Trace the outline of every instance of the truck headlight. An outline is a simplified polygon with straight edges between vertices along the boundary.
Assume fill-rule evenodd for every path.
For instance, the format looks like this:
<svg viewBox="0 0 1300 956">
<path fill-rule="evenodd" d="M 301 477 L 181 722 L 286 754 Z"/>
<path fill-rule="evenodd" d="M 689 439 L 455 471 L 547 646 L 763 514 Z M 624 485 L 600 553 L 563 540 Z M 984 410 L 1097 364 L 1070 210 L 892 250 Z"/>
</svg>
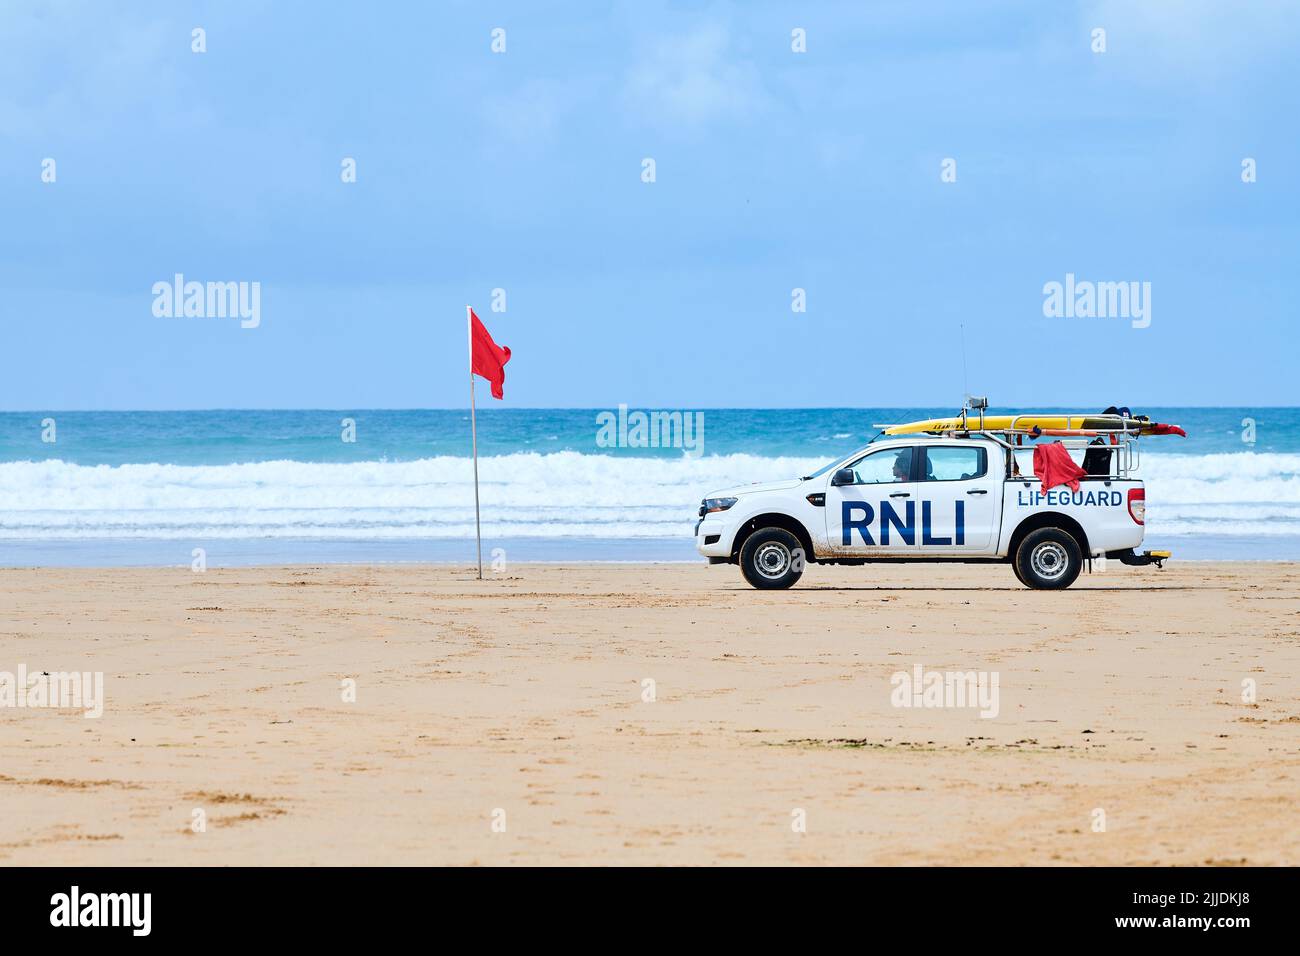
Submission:
<svg viewBox="0 0 1300 956">
<path fill-rule="evenodd" d="M 739 500 L 735 497 L 722 497 L 718 498 L 708 498 L 704 499 L 699 513 L 701 517 L 706 514 L 724 511 L 733 506 Z"/>
</svg>

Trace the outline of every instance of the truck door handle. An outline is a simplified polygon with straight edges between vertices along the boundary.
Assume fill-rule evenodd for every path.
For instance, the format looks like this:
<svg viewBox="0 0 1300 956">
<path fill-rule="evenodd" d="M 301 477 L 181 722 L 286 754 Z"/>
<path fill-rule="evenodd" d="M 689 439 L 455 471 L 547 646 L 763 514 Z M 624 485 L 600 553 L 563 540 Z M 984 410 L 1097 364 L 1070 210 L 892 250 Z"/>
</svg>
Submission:
<svg viewBox="0 0 1300 956">
<path fill-rule="evenodd" d="M 988 493 L 986 489 L 972 489 L 967 491 L 967 495 L 983 495 Z"/>
<path fill-rule="evenodd" d="M 890 496 L 892 498 L 903 498 L 910 497 L 910 493 L 902 492 L 904 493 L 891 493 Z"/>
</svg>

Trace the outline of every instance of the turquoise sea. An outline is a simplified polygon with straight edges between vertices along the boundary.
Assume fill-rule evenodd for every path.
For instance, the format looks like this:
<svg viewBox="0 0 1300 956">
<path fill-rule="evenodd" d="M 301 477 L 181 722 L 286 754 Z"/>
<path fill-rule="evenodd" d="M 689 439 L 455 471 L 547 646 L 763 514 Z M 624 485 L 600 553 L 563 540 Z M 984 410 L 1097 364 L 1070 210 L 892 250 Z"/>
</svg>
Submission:
<svg viewBox="0 0 1300 956">
<path fill-rule="evenodd" d="M 0 565 L 189 565 L 194 548 L 204 548 L 209 567 L 235 564 L 473 560 L 474 549 L 473 491 L 468 410 L 287 410 L 0 413 Z M 687 447 L 628 447 L 603 428 L 619 409 L 484 409 L 477 415 L 485 561 L 499 548 L 507 560 L 695 560 L 691 534 L 700 497 L 731 484 L 803 475 L 871 440 L 875 425 L 952 414 L 952 408 L 864 409 L 680 409 L 695 426 Z M 1195 559 L 1300 559 L 1300 408 L 1137 408 L 1155 420 L 1181 424 L 1189 436 L 1143 439 L 1140 475 L 1147 483 L 1148 547 L 1171 547 L 1176 557 Z"/>
</svg>

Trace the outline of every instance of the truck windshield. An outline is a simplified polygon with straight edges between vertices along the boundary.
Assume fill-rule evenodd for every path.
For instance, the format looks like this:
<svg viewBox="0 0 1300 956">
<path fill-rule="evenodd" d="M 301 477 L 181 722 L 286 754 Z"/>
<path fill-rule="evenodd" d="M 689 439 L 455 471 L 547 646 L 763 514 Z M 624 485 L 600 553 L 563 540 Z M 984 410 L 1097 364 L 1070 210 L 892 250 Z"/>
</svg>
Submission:
<svg viewBox="0 0 1300 956">
<path fill-rule="evenodd" d="M 831 461 L 811 474 L 803 476 L 801 476 L 801 480 L 808 480 L 819 477 L 826 473 L 839 463 L 846 461 L 845 457 L 842 456 Z M 883 432 L 881 432 L 870 441 L 867 445 L 873 445 Z"/>
</svg>

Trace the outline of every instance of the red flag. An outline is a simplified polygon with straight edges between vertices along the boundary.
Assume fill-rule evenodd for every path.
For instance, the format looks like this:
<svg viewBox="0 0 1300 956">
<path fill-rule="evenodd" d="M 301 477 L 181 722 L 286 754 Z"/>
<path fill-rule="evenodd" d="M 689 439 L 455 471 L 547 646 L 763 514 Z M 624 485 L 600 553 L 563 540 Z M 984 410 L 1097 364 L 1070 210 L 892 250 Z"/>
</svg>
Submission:
<svg viewBox="0 0 1300 956">
<path fill-rule="evenodd" d="M 511 349 L 497 345 L 471 308 L 470 312 L 471 328 L 471 372 L 479 375 L 491 383 L 492 396 L 497 399 L 503 399 L 503 386 L 505 378 L 504 366 L 511 359 Z"/>
</svg>

